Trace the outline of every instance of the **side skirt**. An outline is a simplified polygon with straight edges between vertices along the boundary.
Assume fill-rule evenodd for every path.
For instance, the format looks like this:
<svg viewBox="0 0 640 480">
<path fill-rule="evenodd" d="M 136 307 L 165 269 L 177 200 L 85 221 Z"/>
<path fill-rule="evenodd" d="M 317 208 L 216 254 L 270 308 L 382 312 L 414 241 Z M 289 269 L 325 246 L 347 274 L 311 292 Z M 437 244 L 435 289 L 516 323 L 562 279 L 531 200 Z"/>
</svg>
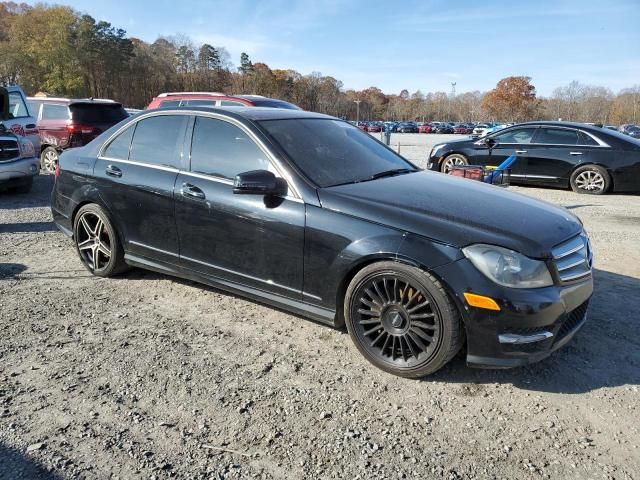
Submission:
<svg viewBox="0 0 640 480">
<path fill-rule="evenodd" d="M 139 256 L 125 253 L 125 261 L 129 265 L 201 283 L 254 300 L 258 302 L 286 310 L 332 327 L 336 327 L 335 319 L 336 315 L 334 311 L 289 298 L 284 297 L 212 276 L 194 272 L 178 266 L 152 260 Z"/>
</svg>

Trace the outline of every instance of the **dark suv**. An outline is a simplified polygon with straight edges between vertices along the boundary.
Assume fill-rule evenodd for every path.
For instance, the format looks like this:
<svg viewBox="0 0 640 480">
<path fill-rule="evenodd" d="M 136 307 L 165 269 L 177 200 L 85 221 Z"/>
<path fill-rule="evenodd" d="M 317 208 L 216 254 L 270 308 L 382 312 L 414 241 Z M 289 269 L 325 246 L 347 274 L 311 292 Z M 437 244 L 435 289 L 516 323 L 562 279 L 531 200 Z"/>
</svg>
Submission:
<svg viewBox="0 0 640 480">
<path fill-rule="evenodd" d="M 40 153 L 41 168 L 51 174 L 55 171 L 60 153 L 67 148 L 83 146 L 107 129 L 129 116 L 121 104 L 110 100 L 83 99 L 73 100 L 62 98 L 29 97 L 27 102 L 30 110 L 36 119 L 41 142 Z"/>
</svg>

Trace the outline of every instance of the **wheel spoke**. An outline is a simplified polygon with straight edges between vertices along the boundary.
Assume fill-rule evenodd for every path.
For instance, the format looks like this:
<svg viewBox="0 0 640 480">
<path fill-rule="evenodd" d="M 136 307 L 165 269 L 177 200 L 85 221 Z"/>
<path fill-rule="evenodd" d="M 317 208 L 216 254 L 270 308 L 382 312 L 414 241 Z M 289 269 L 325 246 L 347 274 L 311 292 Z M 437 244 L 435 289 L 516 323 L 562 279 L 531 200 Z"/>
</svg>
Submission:
<svg viewBox="0 0 640 480">
<path fill-rule="evenodd" d="M 424 301 L 424 302 L 417 305 L 406 311 L 410 314 L 430 304 L 431 303 L 427 300 Z"/>
<path fill-rule="evenodd" d="M 406 362 L 407 358 L 404 346 L 403 345 L 403 337 L 398 337 L 398 341 L 400 348 L 402 358 L 403 358 Z"/>
<path fill-rule="evenodd" d="M 375 312 L 371 310 L 367 310 L 360 308 L 359 310 L 358 308 L 358 313 L 362 315 L 366 315 L 374 317 L 379 318 L 379 313 Z"/>
<path fill-rule="evenodd" d="M 383 344 L 381 351 L 383 355 L 392 337 L 391 335 L 387 334 L 387 336 L 384 343 Z"/>
<path fill-rule="evenodd" d="M 392 346 L 391 350 L 392 356 L 392 360 L 395 360 L 396 350 L 396 346 L 397 338 L 396 336 L 392 336 L 393 340 L 392 341 Z"/>
<path fill-rule="evenodd" d="M 106 247 L 106 246 L 103 242 L 99 242 L 97 245 L 97 249 L 104 255 L 108 258 L 107 259 L 111 257 L 111 253 L 110 249 Z"/>
<path fill-rule="evenodd" d="M 363 331 L 363 335 L 367 336 L 377 331 L 382 328 L 381 325 L 376 325 L 376 326 L 364 332 Z"/>
<path fill-rule="evenodd" d="M 86 240 L 82 242 L 81 242 L 77 245 L 78 249 L 82 251 L 83 250 L 92 249 L 94 245 L 94 242 L 92 238 L 90 238 Z"/>
<path fill-rule="evenodd" d="M 371 343 L 371 346 L 375 346 L 381 338 L 382 338 L 386 335 L 387 335 L 386 331 L 383 330 Z"/>
<path fill-rule="evenodd" d="M 373 302 L 378 308 L 378 309 L 382 308 L 385 302 L 371 291 L 370 289 L 366 289 L 365 292 Z"/>
<path fill-rule="evenodd" d="M 373 282 L 373 285 L 376 292 L 380 298 L 383 304 L 386 304 L 388 299 L 385 295 L 381 290 L 379 286 L 379 282 Z"/>
<path fill-rule="evenodd" d="M 427 346 L 426 346 L 415 332 L 414 330 L 410 330 L 407 334 L 411 339 L 422 351 L 426 351 L 427 350 Z M 430 340 L 425 340 L 430 344 Z"/>
<path fill-rule="evenodd" d="M 360 301 L 365 305 L 371 308 L 372 311 L 379 313 L 379 307 L 374 303 L 364 298 L 361 298 Z"/>
<path fill-rule="evenodd" d="M 417 319 L 421 319 L 434 318 L 436 314 L 432 313 L 424 313 L 422 314 L 410 314 L 410 317 L 412 320 Z"/>
<path fill-rule="evenodd" d="M 99 238 L 101 234 L 103 226 L 103 224 L 102 220 L 98 218 L 94 228 L 94 236 L 98 237 Z"/>
<path fill-rule="evenodd" d="M 98 249 L 95 245 L 92 251 L 92 257 L 93 269 L 95 270 L 99 269 L 99 251 Z"/>
<path fill-rule="evenodd" d="M 86 215 L 83 215 L 80 219 L 80 223 L 85 231 L 86 235 L 90 237 L 94 237 L 93 236 L 92 230 L 86 219 Z"/>
<path fill-rule="evenodd" d="M 411 332 L 430 343 L 433 337 L 422 330 L 418 328 L 411 328 L 410 331 Z M 412 324 L 415 325 L 415 324 L 416 323 Z"/>
</svg>

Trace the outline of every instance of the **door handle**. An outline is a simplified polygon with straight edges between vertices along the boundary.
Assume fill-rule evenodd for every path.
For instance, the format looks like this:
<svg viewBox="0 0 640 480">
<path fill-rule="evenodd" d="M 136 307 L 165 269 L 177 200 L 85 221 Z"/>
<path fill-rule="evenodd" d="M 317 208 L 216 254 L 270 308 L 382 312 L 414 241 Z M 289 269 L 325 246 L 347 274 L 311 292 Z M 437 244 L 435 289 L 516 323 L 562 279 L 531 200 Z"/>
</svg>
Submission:
<svg viewBox="0 0 640 480">
<path fill-rule="evenodd" d="M 184 196 L 190 197 L 198 199 L 205 199 L 205 195 L 203 191 L 199 188 L 191 184 L 187 183 L 183 183 L 181 188 L 180 193 Z"/>
<path fill-rule="evenodd" d="M 122 171 L 117 167 L 112 165 L 108 165 L 106 168 L 105 173 L 110 176 L 115 177 L 122 177 Z"/>
<path fill-rule="evenodd" d="M 36 128 L 36 124 L 28 124 L 24 127 L 28 129 L 32 129 Z"/>
<path fill-rule="evenodd" d="M 518 154 L 524 154 L 528 152 L 525 150 L 515 150 L 515 153 Z"/>
<path fill-rule="evenodd" d="M 583 152 L 569 152 L 570 155 L 575 156 L 583 155 Z"/>
</svg>

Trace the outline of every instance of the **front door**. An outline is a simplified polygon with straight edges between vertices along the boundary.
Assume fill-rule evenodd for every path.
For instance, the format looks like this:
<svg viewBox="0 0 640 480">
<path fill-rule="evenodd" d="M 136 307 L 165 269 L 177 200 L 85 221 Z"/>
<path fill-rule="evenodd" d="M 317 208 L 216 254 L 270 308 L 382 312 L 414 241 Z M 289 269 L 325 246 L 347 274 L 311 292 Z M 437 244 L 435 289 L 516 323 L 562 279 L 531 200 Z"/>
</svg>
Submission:
<svg viewBox="0 0 640 480">
<path fill-rule="evenodd" d="M 484 165 L 498 166 L 511 155 L 515 155 L 517 159 L 511 167 L 511 173 L 512 181 L 517 182 L 524 182 L 530 151 L 530 144 L 536 130 L 536 127 L 518 127 L 516 128 L 510 128 L 490 136 L 496 140 L 497 144 L 489 153 L 488 148 L 484 158 Z"/>
<path fill-rule="evenodd" d="M 190 171 L 178 174 L 175 188 L 176 208 L 176 221 L 179 233 L 181 262 L 186 268 L 238 284 L 292 298 L 301 298 L 303 275 L 303 265 L 305 206 L 301 200 L 291 197 L 277 198 L 261 195 L 246 195 L 234 194 L 232 180 L 238 173 L 254 170 L 270 170 L 278 174 L 267 153 L 256 143 L 245 128 L 221 119 L 197 116 L 194 123 L 190 156 Z"/>
<path fill-rule="evenodd" d="M 106 146 L 102 156 L 96 161 L 94 169 L 100 194 L 107 208 L 120 223 L 118 227 L 122 234 L 127 253 L 151 259 L 156 259 L 175 264 L 179 264 L 179 246 L 174 214 L 174 187 L 181 163 L 184 138 L 189 116 L 172 114 L 147 117 L 131 125 Z"/>
</svg>

